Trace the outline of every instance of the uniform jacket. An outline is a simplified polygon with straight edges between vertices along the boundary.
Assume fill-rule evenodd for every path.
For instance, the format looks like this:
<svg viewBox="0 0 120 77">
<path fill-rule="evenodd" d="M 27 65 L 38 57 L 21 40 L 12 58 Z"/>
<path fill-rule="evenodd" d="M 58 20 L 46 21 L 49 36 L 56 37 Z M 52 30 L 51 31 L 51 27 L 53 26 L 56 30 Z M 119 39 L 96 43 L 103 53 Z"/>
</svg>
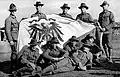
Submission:
<svg viewBox="0 0 120 77">
<path fill-rule="evenodd" d="M 99 19 L 98 20 L 102 28 L 105 28 L 106 30 L 107 31 L 112 30 L 110 29 L 114 26 L 115 22 L 114 16 L 112 12 L 107 10 L 104 11 L 99 14 Z"/>
<path fill-rule="evenodd" d="M 76 18 L 76 20 L 80 20 L 84 22 L 91 23 L 95 22 L 94 21 L 89 13 L 80 13 L 82 14 L 78 14 Z"/>
<path fill-rule="evenodd" d="M 72 60 L 73 64 L 79 63 L 77 55 L 75 55 L 79 49 L 80 48 L 76 46 L 72 46 L 71 42 L 69 42 L 65 45 L 67 46 L 64 46 L 64 49 L 69 52 L 69 56 L 73 61 Z"/>
<path fill-rule="evenodd" d="M 31 63 L 36 64 L 38 59 L 40 55 L 39 54 L 39 49 L 36 48 L 35 50 L 32 50 L 28 47 L 30 46 L 25 45 L 27 46 L 24 46 L 20 52 L 18 54 L 18 59 L 20 59 L 20 63 L 24 64 L 28 64 Z"/>
<path fill-rule="evenodd" d="M 43 52 L 44 59 L 45 58 L 49 60 L 49 61 L 53 61 L 54 62 L 53 58 L 54 58 L 67 57 L 68 55 L 68 53 L 64 50 L 57 46 L 56 49 L 55 49 L 51 47 L 47 47 Z"/>
<path fill-rule="evenodd" d="M 31 17 L 35 17 L 38 16 L 40 20 L 41 19 L 47 19 L 45 14 L 43 13 L 36 12 L 36 13 L 31 15 Z"/>
<path fill-rule="evenodd" d="M 59 14 L 61 17 L 65 17 L 68 18 L 73 19 L 71 15 L 67 13 L 61 13 Z"/>
<path fill-rule="evenodd" d="M 7 19 L 6 17 L 5 24 L 5 30 L 6 36 L 9 42 L 12 41 L 17 40 L 18 36 L 19 24 L 16 18 L 16 16 L 10 15 Z"/>
</svg>

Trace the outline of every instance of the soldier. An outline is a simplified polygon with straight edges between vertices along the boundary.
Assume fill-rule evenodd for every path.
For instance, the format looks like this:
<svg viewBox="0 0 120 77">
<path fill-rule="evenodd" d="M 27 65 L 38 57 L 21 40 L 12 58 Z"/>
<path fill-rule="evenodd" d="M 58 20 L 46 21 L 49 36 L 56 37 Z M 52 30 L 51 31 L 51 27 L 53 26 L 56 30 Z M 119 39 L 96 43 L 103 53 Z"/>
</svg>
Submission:
<svg viewBox="0 0 120 77">
<path fill-rule="evenodd" d="M 17 49 L 16 51 L 17 44 L 18 32 L 19 28 L 19 24 L 16 18 L 15 13 L 17 10 L 15 4 L 11 3 L 9 7 L 10 14 L 9 17 L 6 18 L 5 23 L 5 32 L 6 36 L 11 48 L 12 53 L 11 54 L 11 60 L 12 66 L 12 70 L 14 70 L 16 66 L 15 64 L 17 64 L 16 61 Z"/>
<path fill-rule="evenodd" d="M 103 34 L 103 44 L 102 42 L 104 50 L 108 61 L 109 62 L 111 63 L 112 62 L 111 55 L 112 49 L 111 40 L 112 36 L 111 38 L 112 32 L 112 28 L 115 24 L 115 21 L 113 13 L 110 11 L 108 11 L 108 9 L 109 5 L 107 1 L 104 1 L 102 5 L 100 5 L 103 9 L 103 10 L 99 15 L 98 22 L 99 20 L 100 26 L 101 26 L 103 31 L 104 31 Z"/>
<path fill-rule="evenodd" d="M 44 4 L 43 5 L 40 1 L 36 1 L 36 4 L 33 5 L 36 7 L 36 13 L 31 15 L 31 17 L 35 17 L 38 16 L 40 20 L 41 19 L 47 19 L 45 14 L 44 13 L 43 14 L 41 10 Z"/>
<path fill-rule="evenodd" d="M 37 66 L 37 61 L 40 55 L 39 53 L 39 49 L 35 47 L 40 43 L 36 41 L 38 40 L 33 39 L 32 38 L 30 43 L 28 43 L 30 46 L 25 45 L 22 49 L 18 54 L 19 66 L 20 68 L 17 70 L 12 72 L 12 74 L 16 77 L 16 76 L 20 76 L 20 77 L 26 73 L 32 74 L 33 75 L 37 73 L 37 72 L 41 72 L 41 67 Z"/>
<path fill-rule="evenodd" d="M 84 44 L 82 45 L 86 45 L 90 47 L 90 51 L 93 55 L 93 64 L 94 62 L 96 66 L 100 66 L 100 64 L 99 60 L 101 55 L 102 55 L 102 51 L 99 47 L 99 46 L 94 43 L 95 40 L 94 37 L 88 34 L 85 38 L 80 41 Z"/>
<path fill-rule="evenodd" d="M 77 43 L 80 41 L 75 37 L 77 36 L 73 36 L 69 39 L 70 43 L 69 41 L 64 48 L 65 50 L 69 52 L 69 55 L 72 60 L 74 65 L 75 65 L 78 70 L 86 70 L 87 68 L 86 67 L 88 59 L 86 59 L 86 57 L 91 56 L 90 52 L 88 52 L 87 56 L 85 52 L 84 54 L 83 51 L 87 51 L 83 49 L 82 50 L 81 52 L 79 45 L 77 47 Z M 92 61 L 91 60 L 91 62 L 92 62 Z"/>
<path fill-rule="evenodd" d="M 81 21 L 89 23 L 94 23 L 94 21 L 89 13 L 86 12 L 87 8 L 88 10 L 88 5 L 87 7 L 85 3 L 81 3 L 81 6 L 77 8 L 81 9 L 81 13 L 77 15 L 76 20 L 80 22 Z"/>
<path fill-rule="evenodd" d="M 59 8 L 61 8 L 63 12 L 59 14 L 61 17 L 65 17 L 68 18 L 73 19 L 71 15 L 67 13 L 70 8 L 68 5 L 68 4 L 63 3 L 65 4 Z"/>
<path fill-rule="evenodd" d="M 57 44 L 59 44 L 59 42 L 56 37 L 53 37 L 50 42 L 50 45 L 48 47 L 44 47 L 47 49 L 44 49 L 43 56 L 44 57 L 48 60 L 47 61 L 51 62 L 51 65 L 50 65 L 43 69 L 42 74 L 43 75 L 49 72 L 55 73 L 69 71 L 74 70 L 74 68 L 71 63 L 70 59 L 68 57 L 68 52 L 67 52 L 64 50 L 58 47 Z"/>
</svg>

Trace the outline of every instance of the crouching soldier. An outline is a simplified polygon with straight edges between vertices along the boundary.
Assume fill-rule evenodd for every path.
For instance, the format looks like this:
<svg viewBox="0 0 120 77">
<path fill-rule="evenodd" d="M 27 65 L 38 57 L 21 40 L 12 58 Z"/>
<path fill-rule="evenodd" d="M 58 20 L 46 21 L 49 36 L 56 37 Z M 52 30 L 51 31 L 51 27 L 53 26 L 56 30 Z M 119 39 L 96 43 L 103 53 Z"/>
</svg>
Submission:
<svg viewBox="0 0 120 77">
<path fill-rule="evenodd" d="M 102 54 L 102 50 L 98 47 L 100 46 L 97 46 L 94 42 L 95 40 L 93 36 L 89 35 L 87 35 L 82 41 L 84 45 L 86 45 L 90 46 L 90 51 L 93 55 L 93 62 L 94 62 L 96 66 L 100 66 L 100 62 L 99 61 Z"/>
<path fill-rule="evenodd" d="M 67 52 L 56 45 L 60 43 L 59 42 L 57 38 L 55 37 L 54 37 L 49 41 L 48 42 L 50 43 L 49 46 L 45 47 L 42 48 L 45 48 L 43 52 L 43 56 L 46 60 L 47 59 L 48 62 L 52 64 L 48 66 L 42 70 L 42 75 L 46 75 L 44 74 L 49 73 L 51 72 L 52 74 L 55 73 L 69 71 L 73 70 L 74 68 L 72 65 L 70 60 L 68 56 L 68 52 Z"/>
<path fill-rule="evenodd" d="M 74 65 L 76 66 L 77 70 L 86 70 L 87 69 L 85 65 L 86 65 L 88 60 L 86 58 L 87 54 L 86 56 L 86 52 L 85 54 L 80 50 L 80 46 L 78 45 L 77 47 L 77 43 L 80 41 L 75 37 L 77 36 L 73 36 L 69 39 L 70 43 L 69 41 L 64 48 L 65 50 L 69 52 L 69 56 L 71 59 Z M 83 49 L 82 48 L 82 50 L 83 50 Z M 86 51 L 86 50 L 85 49 L 85 51 Z"/>
<path fill-rule="evenodd" d="M 23 47 L 21 51 L 18 53 L 18 57 L 20 69 L 17 70 L 12 72 L 13 76 L 17 77 L 18 76 L 22 77 L 21 76 L 21 75 L 25 75 L 26 73 L 29 74 L 33 74 L 41 71 L 41 67 L 37 66 L 36 64 L 39 57 L 39 52 L 38 48 L 35 47 L 39 44 L 35 39 L 32 39 L 30 43 L 28 44 L 31 46 L 27 46 L 27 45 Z"/>
</svg>

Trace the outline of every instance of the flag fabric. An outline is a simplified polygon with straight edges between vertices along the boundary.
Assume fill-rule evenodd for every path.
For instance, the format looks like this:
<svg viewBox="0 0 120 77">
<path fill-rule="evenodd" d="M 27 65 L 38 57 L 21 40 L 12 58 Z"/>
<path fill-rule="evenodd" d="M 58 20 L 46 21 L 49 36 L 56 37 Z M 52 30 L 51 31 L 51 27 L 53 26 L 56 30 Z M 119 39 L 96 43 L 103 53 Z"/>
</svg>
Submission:
<svg viewBox="0 0 120 77">
<path fill-rule="evenodd" d="M 80 39 L 84 38 L 86 34 L 93 33 L 94 36 L 95 32 L 95 26 L 89 23 L 81 22 L 83 21 L 79 22 L 78 21 L 63 17 L 62 17 L 58 15 L 53 14 L 51 15 L 47 15 L 47 19 L 53 19 L 54 21 L 55 22 L 60 25 L 57 26 L 61 27 L 59 29 L 63 34 L 64 35 L 59 35 L 62 37 L 63 41 L 60 41 L 60 47 L 63 47 L 63 45 L 66 41 L 73 36 L 79 37 L 79 39 Z M 30 29 L 29 25 L 30 27 L 31 23 L 28 21 L 30 21 L 33 19 L 31 18 L 27 18 L 29 19 L 22 20 L 20 24 L 19 30 L 18 41 L 18 45 L 17 49 L 18 47 L 18 52 L 21 50 L 24 45 L 28 45 L 28 42 L 29 44 L 31 38 L 30 37 L 31 32 L 29 31 Z M 47 20 L 42 21 L 44 20 L 40 20 L 39 23 L 43 23 L 41 22 L 47 23 L 47 24 L 51 22 L 51 20 L 45 21 Z M 42 53 L 41 49 L 40 52 L 41 53 Z"/>
</svg>

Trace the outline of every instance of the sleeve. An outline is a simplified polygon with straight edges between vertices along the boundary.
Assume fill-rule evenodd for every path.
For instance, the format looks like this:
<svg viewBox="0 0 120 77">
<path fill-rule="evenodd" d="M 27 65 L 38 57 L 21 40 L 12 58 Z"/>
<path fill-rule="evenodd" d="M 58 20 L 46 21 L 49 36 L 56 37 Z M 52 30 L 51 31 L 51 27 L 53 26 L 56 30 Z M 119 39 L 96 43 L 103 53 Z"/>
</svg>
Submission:
<svg viewBox="0 0 120 77">
<path fill-rule="evenodd" d="M 103 28 L 103 26 L 101 24 L 102 16 L 101 18 L 101 13 L 100 13 L 98 18 L 98 22 L 99 22 L 101 27 Z"/>
<path fill-rule="evenodd" d="M 13 41 L 13 39 L 11 33 L 11 27 L 12 27 L 10 19 L 6 19 L 5 22 L 5 27 L 6 35 L 7 37 L 9 42 L 12 41 Z"/>
<path fill-rule="evenodd" d="M 90 23 L 94 23 L 94 21 L 91 15 L 89 13 L 89 21 Z"/>
<path fill-rule="evenodd" d="M 24 64 L 28 64 L 31 63 L 27 60 L 28 52 L 26 51 L 24 51 L 22 56 L 21 57 L 21 63 Z"/>
<path fill-rule="evenodd" d="M 18 59 L 22 56 L 24 51 L 28 46 L 24 46 L 18 54 L 18 56 L 17 54 Z"/>
<path fill-rule="evenodd" d="M 50 50 L 48 48 L 43 54 L 44 57 L 50 60 L 53 60 L 53 57 L 49 55 Z"/>
<path fill-rule="evenodd" d="M 110 22 L 112 23 L 110 23 L 112 27 L 115 26 L 115 18 L 112 12 L 110 12 Z"/>
</svg>

